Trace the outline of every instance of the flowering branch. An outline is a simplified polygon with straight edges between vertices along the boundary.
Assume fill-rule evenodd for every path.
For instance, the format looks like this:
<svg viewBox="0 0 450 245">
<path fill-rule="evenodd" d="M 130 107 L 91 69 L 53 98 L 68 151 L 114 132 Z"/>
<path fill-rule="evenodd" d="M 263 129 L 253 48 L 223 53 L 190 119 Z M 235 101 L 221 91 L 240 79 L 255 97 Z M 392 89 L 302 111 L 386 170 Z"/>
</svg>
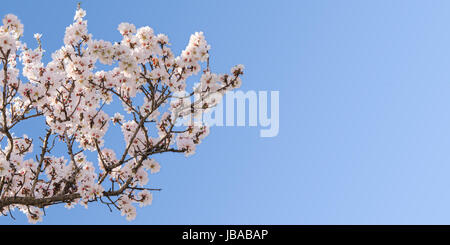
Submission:
<svg viewBox="0 0 450 245">
<path fill-rule="evenodd" d="M 170 50 L 168 37 L 163 34 L 155 34 L 150 27 L 135 28 L 131 23 L 121 23 L 118 28 L 123 40 L 115 43 L 93 39 L 87 28 L 86 13 L 79 5 L 73 23 L 66 28 L 63 47 L 52 54 L 52 60 L 45 66 L 41 60 L 44 52 L 41 41 L 42 34 L 34 34 L 39 48 L 31 49 L 19 40 L 23 34 L 23 26 L 15 15 L 7 14 L 0 29 L 0 59 L 1 63 L 0 82 L 0 149 L 0 213 L 13 217 L 11 210 L 18 209 L 27 215 L 30 222 L 41 221 L 46 207 L 64 203 L 68 209 L 79 203 L 87 207 L 89 203 L 98 202 L 119 209 L 129 221 L 136 217 L 135 203 L 144 206 L 152 203 L 152 192 L 161 190 L 147 187 L 149 171 L 152 175 L 160 171 L 160 165 L 152 156 L 167 152 L 182 153 L 188 156 L 194 153 L 197 145 L 209 134 L 209 128 L 205 125 L 195 122 L 194 118 L 218 104 L 225 92 L 240 86 L 243 66 L 239 65 L 231 69 L 231 74 L 215 74 L 210 71 L 209 53 L 210 47 L 200 31 L 192 35 L 187 46 L 178 57 Z M 37 118 L 45 119 L 45 134 L 41 138 L 40 152 L 33 157 L 33 139 L 25 135 L 18 136 L 14 134 L 16 125 Z M 122 129 L 125 146 L 118 154 L 112 149 L 106 148 L 104 138 L 111 125 Z M 103 110 L 115 99 L 121 102 L 127 118 L 118 112 L 111 116 Z M 186 91 L 187 79 L 201 73 L 199 84 L 195 84 L 191 92 Z M 85 151 L 97 152 L 97 161 L 96 165 L 86 157 Z M 62 144 L 67 151 L 56 156 L 52 150 Z M 95 66 L 99 63 L 112 68 L 109 70 L 96 70 Z M 18 60 L 24 65 L 20 73 L 17 67 Z M 184 120 L 184 125 L 178 124 Z"/>
</svg>

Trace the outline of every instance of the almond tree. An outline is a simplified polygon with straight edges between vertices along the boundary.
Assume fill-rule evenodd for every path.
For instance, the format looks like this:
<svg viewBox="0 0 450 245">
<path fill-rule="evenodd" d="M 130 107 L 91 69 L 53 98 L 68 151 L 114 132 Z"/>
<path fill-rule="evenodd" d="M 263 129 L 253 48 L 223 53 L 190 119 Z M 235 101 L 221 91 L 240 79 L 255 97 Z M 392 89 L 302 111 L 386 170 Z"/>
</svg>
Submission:
<svg viewBox="0 0 450 245">
<path fill-rule="evenodd" d="M 153 156 L 163 153 L 183 153 L 187 156 L 194 153 L 196 147 L 209 133 L 209 128 L 193 119 L 218 104 L 225 92 L 240 86 L 243 65 L 232 67 L 230 74 L 215 74 L 211 72 L 209 62 L 209 47 L 202 32 L 191 35 L 188 46 L 176 57 L 170 49 L 168 37 L 163 34 L 157 34 L 148 26 L 137 29 L 133 24 L 121 23 L 118 28 L 123 38 L 116 43 L 94 39 L 87 29 L 86 12 L 78 7 L 72 24 L 65 29 L 64 46 L 52 54 L 52 60 L 46 65 L 41 61 L 44 51 L 41 44 L 41 34 L 34 34 L 38 48 L 32 49 L 22 42 L 23 26 L 17 17 L 11 14 L 6 15 L 0 28 L 0 58 L 2 70 L 0 74 L 0 211 L 3 215 L 14 217 L 13 212 L 15 208 L 26 214 L 31 223 L 41 221 L 47 206 L 63 204 L 70 208 L 77 204 L 87 206 L 94 201 L 107 205 L 111 210 L 117 208 L 129 221 L 136 217 L 135 205 L 146 206 L 152 203 L 152 191 L 160 190 L 148 186 L 148 173 L 158 173 L 160 166 Z M 38 140 L 28 136 L 14 134 L 16 125 L 43 117 L 42 135 Z M 104 137 L 110 127 L 120 127 L 124 138 L 123 149 L 115 151 L 104 146 Z M 120 101 L 126 113 L 109 115 L 104 111 L 114 99 Z M 189 92 L 186 88 L 188 77 L 200 77 Z M 98 159 L 87 159 L 86 151 L 96 152 Z M 95 69 L 98 64 L 109 69 L 105 70 Z M 65 151 L 55 151 L 63 146 Z M 34 146 L 37 140 L 40 147 Z M 177 122 L 184 120 L 182 126 Z"/>
</svg>

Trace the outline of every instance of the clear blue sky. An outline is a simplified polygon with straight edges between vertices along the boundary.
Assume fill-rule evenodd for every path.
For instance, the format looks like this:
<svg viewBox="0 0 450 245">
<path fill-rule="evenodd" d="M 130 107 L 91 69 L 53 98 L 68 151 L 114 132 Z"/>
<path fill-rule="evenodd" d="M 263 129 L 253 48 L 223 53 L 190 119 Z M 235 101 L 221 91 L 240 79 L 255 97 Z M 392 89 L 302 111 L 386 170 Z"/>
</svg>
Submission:
<svg viewBox="0 0 450 245">
<path fill-rule="evenodd" d="M 141 26 L 149 25 L 158 33 L 167 33 L 176 52 L 182 50 L 192 32 L 203 31 L 212 47 L 212 64 L 216 72 L 227 72 L 232 65 L 242 63 L 247 67 L 242 90 L 280 90 L 280 132 L 276 138 L 260 138 L 258 127 L 215 127 L 194 156 L 187 159 L 181 155 L 169 155 L 158 159 L 162 164 L 161 172 L 150 179 L 154 186 L 163 188 L 163 192 L 155 193 L 153 205 L 146 208 L 138 208 L 137 220 L 129 222 L 117 212 L 110 213 L 105 206 L 77 207 L 69 212 L 62 207 L 50 207 L 42 224 L 450 224 L 450 1 L 311 1 L 111 1 L 85 1 L 81 4 L 86 11 L 90 31 L 96 39 L 119 40 L 117 25 L 125 21 Z M 43 33 L 43 45 L 48 55 L 61 46 L 65 28 L 72 20 L 77 1 L 42 1 L 3 2 L 0 14 L 15 13 L 25 25 L 25 41 L 33 46 L 33 32 Z M 17 212 L 16 221 L 0 216 L 0 224 L 26 224 L 26 218 Z M 22 128 L 25 134 L 29 128 Z"/>
</svg>

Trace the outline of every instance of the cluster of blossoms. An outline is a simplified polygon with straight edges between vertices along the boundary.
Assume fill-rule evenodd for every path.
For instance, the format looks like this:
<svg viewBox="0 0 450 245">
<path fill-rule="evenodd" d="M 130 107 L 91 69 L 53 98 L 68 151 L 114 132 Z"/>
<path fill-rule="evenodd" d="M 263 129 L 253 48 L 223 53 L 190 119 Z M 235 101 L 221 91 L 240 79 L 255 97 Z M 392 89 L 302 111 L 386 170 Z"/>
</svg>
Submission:
<svg viewBox="0 0 450 245">
<path fill-rule="evenodd" d="M 0 145 L 0 212 L 4 215 L 12 215 L 11 211 L 17 209 L 26 214 L 30 222 L 41 221 L 47 206 L 64 203 L 68 209 L 77 204 L 87 206 L 92 202 L 101 202 L 108 206 L 117 208 L 129 221 L 136 216 L 136 204 L 142 207 L 152 203 L 152 189 L 148 187 L 149 174 L 159 173 L 160 165 L 153 157 L 158 153 L 173 152 L 183 153 L 187 156 L 194 153 L 197 145 L 209 134 L 209 128 L 192 120 L 182 126 L 175 125 L 177 121 L 196 116 L 217 105 L 224 93 L 241 85 L 242 65 L 233 67 L 230 74 L 214 74 L 209 69 L 209 46 L 201 32 L 192 35 L 187 46 L 179 56 L 175 56 L 169 46 L 168 36 L 156 33 L 149 27 L 136 28 L 133 24 L 121 23 L 118 28 L 123 40 L 114 43 L 94 39 L 87 29 L 86 12 L 80 8 L 76 11 L 73 24 L 66 28 L 63 47 L 52 54 L 52 60 L 46 65 L 41 61 L 44 51 L 41 46 L 41 34 L 34 34 L 40 46 L 33 50 L 19 40 L 23 33 L 23 26 L 15 15 L 6 15 L 0 28 L 0 59 L 2 67 L 0 74 Z M 41 138 L 40 148 L 35 151 L 33 139 L 25 135 L 14 135 L 14 127 L 24 121 L 38 117 L 45 118 L 45 135 Z M 118 152 L 105 147 L 104 137 L 110 127 L 120 127 L 124 138 L 124 148 Z M 104 110 L 114 99 L 121 102 L 124 112 L 108 115 Z M 188 78 L 198 74 L 201 80 L 193 86 L 192 92 L 186 92 Z M 53 148 L 61 144 L 66 151 L 61 155 L 52 155 Z M 96 152 L 98 158 L 90 162 L 84 151 Z M 95 70 L 97 62 L 110 66 L 111 70 Z M 22 74 L 17 67 L 18 60 L 23 65 Z M 195 98 L 193 103 L 186 103 L 191 98 Z"/>
</svg>

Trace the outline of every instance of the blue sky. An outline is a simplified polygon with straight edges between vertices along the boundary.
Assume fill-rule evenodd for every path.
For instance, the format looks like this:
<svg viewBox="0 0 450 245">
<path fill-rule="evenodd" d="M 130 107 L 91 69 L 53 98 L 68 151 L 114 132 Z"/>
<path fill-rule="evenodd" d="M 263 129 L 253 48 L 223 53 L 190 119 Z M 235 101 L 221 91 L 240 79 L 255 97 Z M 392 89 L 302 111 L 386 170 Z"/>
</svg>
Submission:
<svg viewBox="0 0 450 245">
<path fill-rule="evenodd" d="M 275 138 L 260 138 L 257 127 L 215 127 L 193 156 L 187 159 L 182 155 L 167 155 L 157 158 L 162 165 L 161 173 L 151 176 L 150 183 L 164 190 L 155 194 L 152 206 L 138 209 L 136 221 L 129 222 L 117 212 L 110 213 L 105 206 L 78 207 L 69 211 L 62 207 L 50 207 L 42 224 L 450 224 L 450 1 L 324 1 L 111 1 L 83 1 L 82 6 L 87 11 L 88 27 L 94 38 L 113 41 L 121 38 L 116 29 L 120 22 L 130 22 L 138 26 L 150 25 L 156 32 L 168 34 L 175 51 L 182 51 L 192 32 L 203 31 L 212 47 L 212 66 L 217 73 L 227 72 L 232 65 L 243 63 L 246 67 L 242 91 L 280 90 L 280 132 Z M 32 47 L 34 32 L 43 33 L 43 44 L 47 57 L 62 44 L 65 27 L 71 23 L 77 1 L 42 1 L 3 2 L 0 14 L 15 13 L 25 25 L 25 41 Z M 0 224 L 26 224 L 26 217 L 16 212 L 16 222 L 8 217 L 0 217 Z M 22 127 L 23 133 L 27 133 L 31 127 Z"/>
</svg>

